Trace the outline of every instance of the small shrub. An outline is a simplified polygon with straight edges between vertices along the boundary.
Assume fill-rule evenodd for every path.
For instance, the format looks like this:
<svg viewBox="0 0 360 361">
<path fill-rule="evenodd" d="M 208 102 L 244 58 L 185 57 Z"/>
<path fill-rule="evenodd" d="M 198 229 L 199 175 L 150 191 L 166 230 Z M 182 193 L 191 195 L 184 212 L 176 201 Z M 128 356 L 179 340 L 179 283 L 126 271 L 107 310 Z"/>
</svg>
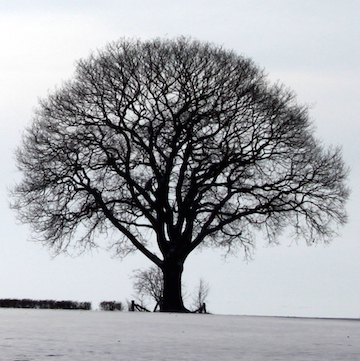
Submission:
<svg viewBox="0 0 360 361">
<path fill-rule="evenodd" d="M 102 301 L 100 304 L 100 309 L 103 311 L 123 311 L 124 309 L 124 307 L 122 303 L 121 302 L 111 301 Z"/>
</svg>

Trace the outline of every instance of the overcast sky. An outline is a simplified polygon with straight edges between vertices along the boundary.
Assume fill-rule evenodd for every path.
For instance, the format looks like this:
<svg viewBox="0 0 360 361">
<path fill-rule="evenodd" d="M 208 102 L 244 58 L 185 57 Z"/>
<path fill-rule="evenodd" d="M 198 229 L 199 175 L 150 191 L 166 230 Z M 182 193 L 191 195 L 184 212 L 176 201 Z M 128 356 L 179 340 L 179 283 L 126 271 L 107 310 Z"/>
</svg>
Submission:
<svg viewBox="0 0 360 361">
<path fill-rule="evenodd" d="M 187 294 L 191 293 L 198 279 L 202 276 L 211 286 L 207 308 L 214 313 L 268 315 L 332 317 L 360 317 L 360 191 L 359 145 L 360 131 L 360 0 L 172 0 L 87 0 L 0 0 L 0 163 L 0 298 L 68 299 L 93 302 L 93 307 L 103 300 L 124 300 L 132 298 L 132 282 L 130 278 L 134 269 L 146 267 L 150 264 L 141 256 L 131 256 L 123 261 L 112 258 L 109 252 L 100 250 L 75 258 L 60 256 L 53 258 L 46 248 L 28 241 L 30 234 L 28 227 L 17 224 L 14 213 L 9 208 L 8 190 L 19 177 L 15 165 L 13 153 L 20 140 L 23 129 L 29 124 L 38 100 L 73 75 L 75 61 L 121 37 L 139 37 L 143 39 L 184 35 L 216 43 L 250 57 L 267 71 L 271 80 L 283 82 L 297 93 L 299 102 L 311 105 L 311 116 L 317 129 L 315 134 L 327 146 L 331 144 L 342 145 L 344 157 L 351 170 L 349 181 L 352 192 L 348 206 L 349 222 L 338 237 L 328 246 L 319 245 L 310 247 L 282 238 L 282 245 L 269 247 L 260 238 L 252 262 L 243 262 L 243 254 L 223 260 L 216 249 L 192 254 L 185 266 L 185 283 Z"/>
</svg>

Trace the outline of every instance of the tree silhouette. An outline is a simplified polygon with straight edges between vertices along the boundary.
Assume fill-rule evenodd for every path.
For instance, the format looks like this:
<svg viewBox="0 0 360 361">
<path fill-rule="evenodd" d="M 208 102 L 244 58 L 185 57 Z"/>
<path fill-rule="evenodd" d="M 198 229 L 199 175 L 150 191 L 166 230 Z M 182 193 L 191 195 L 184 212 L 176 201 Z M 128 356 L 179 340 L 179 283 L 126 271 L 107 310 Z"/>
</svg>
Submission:
<svg viewBox="0 0 360 361">
<path fill-rule="evenodd" d="M 163 298 L 164 288 L 164 279 L 163 274 L 160 268 L 156 266 L 152 266 L 144 270 L 138 269 L 134 271 L 133 279 L 134 279 L 133 287 L 137 298 L 141 302 L 145 299 L 149 299 L 155 301 L 155 306 L 154 310 L 156 310 L 158 306 L 161 308 Z"/>
<path fill-rule="evenodd" d="M 344 184 L 347 173 L 339 148 L 325 149 L 314 136 L 306 107 L 297 104 L 293 93 L 279 84 L 272 85 L 267 81 L 263 71 L 249 59 L 215 45 L 181 37 L 176 39 L 143 41 L 122 39 L 107 46 L 104 50 L 78 62 L 74 78 L 42 100 L 16 154 L 18 166 L 24 178 L 13 190 L 14 202 L 20 221 L 31 224 L 36 239 L 48 245 L 57 253 L 69 251 L 72 246 L 83 250 L 95 246 L 98 234 L 116 230 L 111 244 L 120 257 L 137 249 L 162 270 L 164 277 L 163 311 L 185 311 L 181 293 L 181 277 L 185 260 L 192 251 L 200 246 L 223 248 L 227 252 L 235 252 L 242 247 L 247 254 L 255 243 L 254 234 L 262 230 L 269 242 L 275 242 L 283 229 L 292 227 L 294 237 L 304 238 L 306 242 L 329 241 L 336 233 L 336 226 L 346 223 L 344 205 L 349 192 Z"/>
<path fill-rule="evenodd" d="M 204 306 L 206 302 L 210 289 L 210 287 L 208 283 L 202 278 L 201 277 L 197 286 L 196 286 L 193 298 L 193 302 L 194 310 L 201 310 Z M 204 309 L 205 314 L 206 313 L 206 309 Z"/>
</svg>

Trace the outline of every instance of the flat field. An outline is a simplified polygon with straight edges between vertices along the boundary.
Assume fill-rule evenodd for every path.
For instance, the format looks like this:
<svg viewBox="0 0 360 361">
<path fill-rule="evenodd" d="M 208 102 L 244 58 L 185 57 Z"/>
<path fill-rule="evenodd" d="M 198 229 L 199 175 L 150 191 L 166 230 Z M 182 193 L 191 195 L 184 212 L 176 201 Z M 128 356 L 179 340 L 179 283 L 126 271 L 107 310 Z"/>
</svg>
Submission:
<svg viewBox="0 0 360 361">
<path fill-rule="evenodd" d="M 83 361 L 92 360 L 96 361 L 119 360 L 135 361 L 146 360 L 166 361 L 173 360 L 212 361 L 210 360 L 285 361 L 329 361 L 360 360 L 360 320 L 338 319 L 318 319 L 188 314 L 139 313 L 119 312 L 46 310 L 0 309 L 0 361 L 32 361 L 55 360 Z"/>
</svg>

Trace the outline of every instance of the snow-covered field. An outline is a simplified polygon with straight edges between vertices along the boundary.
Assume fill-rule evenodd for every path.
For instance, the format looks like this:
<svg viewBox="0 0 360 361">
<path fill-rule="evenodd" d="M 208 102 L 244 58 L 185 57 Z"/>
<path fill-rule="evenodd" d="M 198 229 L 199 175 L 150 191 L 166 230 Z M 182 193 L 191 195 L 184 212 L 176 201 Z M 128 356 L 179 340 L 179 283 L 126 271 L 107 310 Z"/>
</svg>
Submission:
<svg viewBox="0 0 360 361">
<path fill-rule="evenodd" d="M 125 360 L 129 361 L 148 360 L 199 360 L 203 361 L 216 360 L 244 360 L 249 361 L 278 360 L 297 361 L 312 360 L 331 361 L 360 360 L 360 320 L 310 319 L 213 315 L 142 313 L 85 311 L 0 309 L 0 361 L 25 361 L 60 360 L 79 361 L 94 360 L 98 361 L 115 360 Z"/>
</svg>

